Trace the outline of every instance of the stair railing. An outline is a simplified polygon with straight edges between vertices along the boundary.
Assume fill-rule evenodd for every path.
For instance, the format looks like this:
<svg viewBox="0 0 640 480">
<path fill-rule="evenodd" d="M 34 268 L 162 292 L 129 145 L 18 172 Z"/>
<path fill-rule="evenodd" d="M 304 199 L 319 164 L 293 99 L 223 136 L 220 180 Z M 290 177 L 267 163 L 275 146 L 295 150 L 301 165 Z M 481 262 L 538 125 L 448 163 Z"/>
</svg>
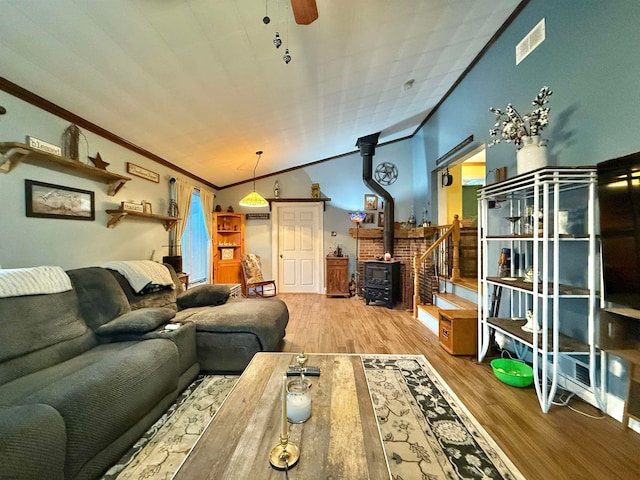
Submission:
<svg viewBox="0 0 640 480">
<path fill-rule="evenodd" d="M 456 214 L 451 225 L 444 225 L 437 228 L 445 231 L 424 253 L 418 256 L 418 252 L 414 252 L 413 263 L 414 286 L 413 303 L 413 317 L 416 318 L 418 314 L 417 309 L 420 298 L 419 289 L 419 277 L 418 270 L 420 265 L 442 245 L 445 241 L 450 240 L 452 247 L 452 259 L 451 280 L 456 281 L 460 279 L 460 225 L 459 216 Z M 439 264 L 437 267 L 439 273 L 441 270 Z"/>
</svg>

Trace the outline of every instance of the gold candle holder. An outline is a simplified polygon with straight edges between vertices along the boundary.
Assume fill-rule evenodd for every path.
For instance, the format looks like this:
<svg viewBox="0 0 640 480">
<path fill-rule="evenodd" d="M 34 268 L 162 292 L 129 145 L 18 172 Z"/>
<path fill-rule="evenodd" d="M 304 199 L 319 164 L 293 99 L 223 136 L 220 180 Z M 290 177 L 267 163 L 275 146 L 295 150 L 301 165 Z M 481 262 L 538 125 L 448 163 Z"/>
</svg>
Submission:
<svg viewBox="0 0 640 480">
<path fill-rule="evenodd" d="M 282 398 L 282 420 L 280 438 L 280 442 L 274 446 L 269 455 L 269 461 L 272 467 L 277 470 L 288 470 L 294 467 L 298 462 L 300 455 L 300 451 L 298 445 L 289 441 L 286 404 L 287 394 L 287 375 L 283 376 Z"/>
</svg>

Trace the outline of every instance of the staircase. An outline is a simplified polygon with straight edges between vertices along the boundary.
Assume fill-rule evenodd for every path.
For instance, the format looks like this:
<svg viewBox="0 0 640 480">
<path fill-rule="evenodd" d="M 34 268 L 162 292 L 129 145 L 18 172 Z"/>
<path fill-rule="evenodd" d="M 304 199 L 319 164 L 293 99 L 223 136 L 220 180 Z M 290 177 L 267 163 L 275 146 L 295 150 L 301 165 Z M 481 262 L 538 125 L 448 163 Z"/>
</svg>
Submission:
<svg viewBox="0 0 640 480">
<path fill-rule="evenodd" d="M 437 335 L 439 330 L 438 325 L 440 309 L 451 309 L 470 310 L 477 311 L 477 278 L 461 278 L 456 280 L 446 279 L 440 279 L 438 293 L 434 293 L 432 305 L 418 305 L 417 318 Z"/>
</svg>

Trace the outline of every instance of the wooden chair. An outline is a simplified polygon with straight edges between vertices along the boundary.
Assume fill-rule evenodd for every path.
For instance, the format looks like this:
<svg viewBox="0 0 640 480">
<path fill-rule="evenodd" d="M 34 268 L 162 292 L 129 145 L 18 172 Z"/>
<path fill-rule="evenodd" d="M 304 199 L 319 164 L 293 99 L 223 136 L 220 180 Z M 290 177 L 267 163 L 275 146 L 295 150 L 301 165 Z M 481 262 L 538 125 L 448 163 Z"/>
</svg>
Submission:
<svg viewBox="0 0 640 480">
<path fill-rule="evenodd" d="M 262 273 L 260 256 L 253 254 L 243 254 L 241 263 L 243 272 L 242 292 L 244 297 L 248 297 L 252 296 L 259 297 L 272 297 L 277 295 L 275 280 L 265 280 Z"/>
</svg>

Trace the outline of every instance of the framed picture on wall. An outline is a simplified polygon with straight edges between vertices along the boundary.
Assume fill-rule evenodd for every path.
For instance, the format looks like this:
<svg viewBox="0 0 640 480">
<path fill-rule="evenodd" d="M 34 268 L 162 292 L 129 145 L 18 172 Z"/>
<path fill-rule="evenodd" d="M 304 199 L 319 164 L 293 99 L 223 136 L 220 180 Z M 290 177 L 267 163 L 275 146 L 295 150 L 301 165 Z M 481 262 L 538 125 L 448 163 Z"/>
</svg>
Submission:
<svg viewBox="0 0 640 480">
<path fill-rule="evenodd" d="M 384 227 L 384 214 L 383 212 L 379 212 L 378 215 L 378 227 Z"/>
<path fill-rule="evenodd" d="M 95 205 L 94 192 L 51 184 L 30 180 L 25 180 L 26 217 L 66 219 L 95 221 Z"/>
<path fill-rule="evenodd" d="M 366 212 L 365 217 L 362 222 L 364 224 L 373 224 L 375 221 L 375 213 L 367 213 Z"/>
<path fill-rule="evenodd" d="M 378 208 L 378 198 L 376 195 L 370 194 L 365 194 L 364 197 L 364 210 L 377 210 Z"/>
</svg>

